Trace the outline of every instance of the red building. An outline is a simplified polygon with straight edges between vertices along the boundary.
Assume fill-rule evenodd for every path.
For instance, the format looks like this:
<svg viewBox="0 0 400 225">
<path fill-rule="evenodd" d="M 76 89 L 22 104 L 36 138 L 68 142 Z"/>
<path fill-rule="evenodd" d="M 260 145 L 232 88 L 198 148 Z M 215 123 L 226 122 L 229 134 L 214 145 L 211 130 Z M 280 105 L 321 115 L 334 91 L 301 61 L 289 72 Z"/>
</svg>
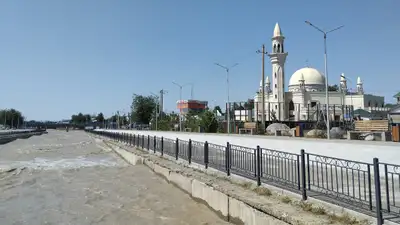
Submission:
<svg viewBox="0 0 400 225">
<path fill-rule="evenodd" d="M 204 111 L 207 107 L 208 106 L 208 102 L 207 101 L 191 100 L 181 100 L 177 102 L 177 107 L 179 111 L 183 114 L 185 114 L 189 112 L 200 112 Z"/>
</svg>

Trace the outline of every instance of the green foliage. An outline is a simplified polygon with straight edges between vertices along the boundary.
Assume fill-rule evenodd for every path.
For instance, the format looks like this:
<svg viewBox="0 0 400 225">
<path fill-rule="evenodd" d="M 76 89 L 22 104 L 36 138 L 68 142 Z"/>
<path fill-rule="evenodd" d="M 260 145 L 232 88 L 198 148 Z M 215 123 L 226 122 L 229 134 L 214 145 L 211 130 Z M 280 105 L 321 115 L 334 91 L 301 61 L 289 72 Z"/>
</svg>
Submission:
<svg viewBox="0 0 400 225">
<path fill-rule="evenodd" d="M 185 117 L 184 124 L 183 124 L 185 128 L 189 128 L 192 131 L 198 131 L 200 125 L 199 118 L 199 113 L 190 112 L 185 115 Z M 179 118 L 178 121 L 179 123 Z"/>
<path fill-rule="evenodd" d="M 24 118 L 25 119 L 20 111 L 13 109 L 6 109 L 4 110 L 0 110 L 0 124 L 4 125 L 8 127 L 12 127 L 16 128 L 22 126 L 24 122 Z"/>
<path fill-rule="evenodd" d="M 107 119 L 108 122 L 112 122 L 115 123 L 119 122 L 119 126 L 124 126 L 128 124 L 129 123 L 128 118 L 126 115 L 116 115 L 118 114 L 114 115 Z"/>
<path fill-rule="evenodd" d="M 217 132 L 218 128 L 218 122 L 216 119 L 215 115 L 212 111 L 206 110 L 208 111 L 204 111 L 200 116 L 199 125 L 204 128 L 204 132 L 209 133 L 213 133 Z"/>
<path fill-rule="evenodd" d="M 103 113 L 99 113 L 96 117 L 97 122 L 103 123 L 105 119 Z"/>
<path fill-rule="evenodd" d="M 75 114 L 71 116 L 70 124 L 71 122 L 72 124 L 82 126 L 87 124 L 88 123 L 92 122 L 92 119 L 90 114 L 86 114 L 78 113 L 76 116 Z"/>
<path fill-rule="evenodd" d="M 157 104 L 157 100 L 156 98 L 152 96 L 148 96 L 138 95 L 134 94 L 133 97 L 131 106 L 132 114 L 131 114 L 133 123 L 134 122 L 144 124 L 148 124 L 151 120 Z"/>
</svg>

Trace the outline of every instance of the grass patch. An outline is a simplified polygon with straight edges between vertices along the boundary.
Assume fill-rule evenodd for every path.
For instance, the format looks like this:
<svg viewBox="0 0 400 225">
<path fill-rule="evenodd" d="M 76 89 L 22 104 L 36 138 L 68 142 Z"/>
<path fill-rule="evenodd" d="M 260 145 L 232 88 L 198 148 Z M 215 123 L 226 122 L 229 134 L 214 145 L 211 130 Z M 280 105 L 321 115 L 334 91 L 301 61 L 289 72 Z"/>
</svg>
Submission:
<svg viewBox="0 0 400 225">
<path fill-rule="evenodd" d="M 300 206 L 304 211 L 314 213 L 312 214 L 320 215 L 324 215 L 326 214 L 326 210 L 323 207 L 319 206 L 315 206 L 311 203 L 302 201 L 300 204 Z"/>
<path fill-rule="evenodd" d="M 239 186 L 243 186 L 241 187 L 248 189 L 252 189 L 250 188 L 254 185 L 250 182 L 244 182 L 239 184 L 241 185 Z"/>
<path fill-rule="evenodd" d="M 256 187 L 253 191 L 258 194 L 261 195 L 267 196 L 271 196 L 272 194 L 272 192 L 267 188 L 259 186 L 260 187 Z"/>
<path fill-rule="evenodd" d="M 290 204 L 292 201 L 292 199 L 291 198 L 287 196 L 283 196 L 281 199 L 282 202 L 286 204 Z"/>
<path fill-rule="evenodd" d="M 350 216 L 349 214 L 345 213 L 346 214 L 338 215 L 334 214 L 328 215 L 328 217 L 331 223 L 340 223 L 348 225 L 367 225 L 372 224 L 367 220 L 358 221 L 356 218 Z"/>
</svg>

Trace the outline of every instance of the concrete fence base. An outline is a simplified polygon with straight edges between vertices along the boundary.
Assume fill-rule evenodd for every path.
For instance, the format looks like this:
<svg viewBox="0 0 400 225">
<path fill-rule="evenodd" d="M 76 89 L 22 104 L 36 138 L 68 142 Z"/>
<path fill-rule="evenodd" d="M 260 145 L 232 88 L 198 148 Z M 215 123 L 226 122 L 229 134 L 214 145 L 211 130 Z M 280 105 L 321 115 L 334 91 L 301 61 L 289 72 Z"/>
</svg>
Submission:
<svg viewBox="0 0 400 225">
<path fill-rule="evenodd" d="M 242 224 L 257 225 L 261 224 L 276 225 L 284 225 L 289 224 L 264 213 L 245 203 L 233 197 L 231 197 L 217 190 L 213 187 L 203 182 L 176 172 L 157 164 L 150 160 L 134 153 L 128 151 L 116 145 L 110 143 L 109 145 L 115 152 L 129 163 L 133 165 L 144 164 L 157 174 L 159 175 L 191 196 L 193 199 L 206 205 L 224 219 L 235 224 Z"/>
</svg>

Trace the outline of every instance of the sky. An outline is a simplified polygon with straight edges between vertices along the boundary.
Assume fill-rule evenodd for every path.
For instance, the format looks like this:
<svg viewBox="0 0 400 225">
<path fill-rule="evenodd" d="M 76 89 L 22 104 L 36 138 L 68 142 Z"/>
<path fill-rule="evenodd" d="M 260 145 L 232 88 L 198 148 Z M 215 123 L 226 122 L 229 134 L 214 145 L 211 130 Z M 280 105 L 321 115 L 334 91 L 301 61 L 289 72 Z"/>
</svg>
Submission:
<svg viewBox="0 0 400 225">
<path fill-rule="evenodd" d="M 129 110 L 133 94 L 149 95 L 163 89 L 168 92 L 165 96 L 165 111 L 176 111 L 176 102 L 179 98 L 179 88 L 171 82 L 183 84 L 193 83 L 194 98 L 208 101 L 211 106 L 225 104 L 227 97 L 226 72 L 213 64 L 217 63 L 228 66 L 238 63 L 230 72 L 230 101 L 243 101 L 253 97 L 258 89 L 261 76 L 261 55 L 255 52 L 265 43 L 267 51 L 271 51 L 271 42 L 274 26 L 278 21 L 285 37 L 285 49 L 288 53 L 285 69 L 285 85 L 296 70 L 306 66 L 314 67 L 324 72 L 323 35 L 304 23 L 306 19 L 323 29 L 331 29 L 344 24 L 342 29 L 329 34 L 327 39 L 328 59 L 328 73 L 330 85 L 339 83 L 341 72 L 354 81 L 353 89 L 358 75 L 363 80 L 365 92 L 385 96 L 385 102 L 394 102 L 393 95 L 400 91 L 400 72 L 396 67 L 399 62 L 400 41 L 400 1 L 396 0 L 338 0 L 332 1 L 310 0 L 281 0 L 276 2 L 263 0 L 125 0 L 3 0 L 0 5 L 0 108 L 14 108 L 22 112 L 28 120 L 57 120 L 66 119 L 79 112 L 92 114 L 102 112 L 107 116 Z M 182 93 L 184 99 L 190 98 L 191 87 L 185 86 Z M 271 76 L 271 62 L 266 58 L 266 75 Z"/>
</svg>

